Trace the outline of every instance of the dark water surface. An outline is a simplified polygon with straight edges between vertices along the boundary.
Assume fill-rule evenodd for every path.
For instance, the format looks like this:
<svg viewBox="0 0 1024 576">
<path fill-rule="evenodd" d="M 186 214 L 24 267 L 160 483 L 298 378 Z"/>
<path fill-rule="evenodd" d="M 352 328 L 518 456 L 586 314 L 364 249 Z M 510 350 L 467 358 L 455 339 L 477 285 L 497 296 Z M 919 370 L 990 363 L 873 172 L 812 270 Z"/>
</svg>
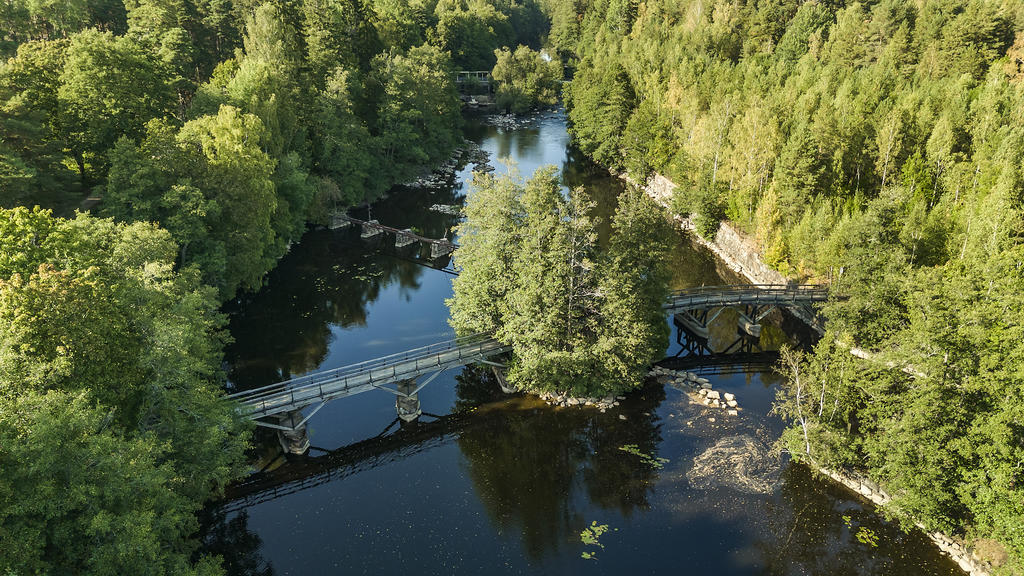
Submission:
<svg viewBox="0 0 1024 576">
<path fill-rule="evenodd" d="M 446 372 L 419 393 L 424 415 L 417 424 L 398 425 L 393 395 L 376 391 L 326 404 L 309 422 L 312 448 L 307 456 L 284 458 L 269 434 L 259 465 L 269 468 L 232 489 L 227 501 L 205 513 L 206 550 L 221 554 L 231 574 L 687 574 L 954 575 L 959 570 L 919 535 L 906 535 L 878 518 L 869 505 L 770 452 L 783 425 L 768 413 L 778 378 L 754 358 L 738 357 L 725 365 L 690 368 L 709 376 L 717 390 L 735 393 L 743 409 L 736 418 L 691 403 L 685 394 L 669 386 L 652 386 L 631 395 L 605 414 L 591 409 L 553 409 L 527 396 L 502 394 L 489 371 L 475 368 Z M 433 343 L 451 336 L 444 299 L 451 296 L 451 275 L 415 262 L 419 254 L 361 242 L 357 231 L 311 231 L 280 264 L 265 289 L 230 310 L 233 341 L 228 355 L 231 384 L 239 390 Z M 488 151 L 499 173 L 505 170 L 497 158 L 510 157 L 524 176 L 549 163 L 559 167 L 568 186 L 585 185 L 599 203 L 598 215 L 610 216 L 620 184 L 570 150 L 563 114 L 547 112 L 527 127 L 507 131 L 471 121 L 466 134 Z M 399 192 L 371 207 L 373 219 L 435 238 L 447 235 L 458 218 L 429 208 L 434 205 L 459 205 L 467 189 L 460 184 L 448 190 Z M 681 238 L 673 260 L 677 288 L 737 282 L 712 257 Z M 712 345 L 722 348 L 736 338 L 734 319 L 724 315 L 712 338 Z M 778 318 L 761 339 L 776 344 L 788 338 L 786 320 Z M 597 546 L 581 543 L 581 531 L 594 523 L 608 526 Z M 681 350 L 674 334 L 669 357 Z M 465 183 L 470 171 L 462 169 L 456 179 Z"/>
</svg>

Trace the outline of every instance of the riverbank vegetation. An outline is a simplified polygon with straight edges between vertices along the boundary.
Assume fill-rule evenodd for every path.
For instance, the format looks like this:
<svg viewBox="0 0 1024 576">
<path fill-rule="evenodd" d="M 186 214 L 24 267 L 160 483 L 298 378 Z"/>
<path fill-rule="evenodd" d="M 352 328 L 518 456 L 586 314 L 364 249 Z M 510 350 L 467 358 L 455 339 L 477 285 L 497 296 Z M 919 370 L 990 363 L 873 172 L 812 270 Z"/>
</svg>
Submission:
<svg viewBox="0 0 1024 576">
<path fill-rule="evenodd" d="M 249 430 L 223 398 L 224 318 L 217 311 L 222 303 L 261 286 L 265 275 L 311 222 L 325 223 L 331 211 L 370 200 L 445 158 L 462 138 L 454 69 L 491 69 L 498 47 L 525 45 L 537 48 L 548 24 L 535 1 L 447 0 L 322 0 L 183 2 L 86 0 L 62 3 L 13 1 L 0 8 L 0 410 L 0 573 L 121 574 L 221 574 L 216 558 L 194 557 L 195 510 L 241 474 Z M 98 217 L 72 213 L 89 195 L 99 199 Z"/>
<path fill-rule="evenodd" d="M 243 451 L 247 443 L 247 427 L 221 395 L 223 380 L 220 368 L 224 318 L 213 311 L 218 300 L 215 290 L 203 285 L 195 267 L 174 270 L 178 250 L 169 233 L 147 223 L 119 224 L 82 215 L 72 219 L 53 218 L 47 211 L 20 209 L 0 211 L 0 395 L 0 559 L 0 573 L 113 574 L 117 573 L 214 574 L 217 563 L 208 558 L 193 562 L 191 536 L 197 528 L 195 513 L 204 501 L 244 471 Z"/>
<path fill-rule="evenodd" d="M 1020 57 L 1024 48 L 1024 4 L 974 0 L 822 2 L 779 0 L 742 4 L 721 1 L 665 0 L 640 4 L 624 0 L 577 2 L 553 12 L 551 40 L 577 67 L 565 97 L 576 143 L 597 161 L 642 179 L 657 171 L 678 184 L 673 205 L 680 213 L 696 215 L 702 235 L 712 236 L 723 218 L 756 239 L 767 262 L 794 278 L 830 281 L 839 298 L 825 308 L 829 332 L 813 355 L 802 362 L 780 407 L 786 417 L 800 422 L 789 437 L 792 453 L 833 466 L 855 468 L 882 482 L 894 496 L 891 514 L 974 539 L 994 539 L 1003 553 L 994 555 L 1009 574 L 1024 570 L 1024 428 L 1024 352 L 1019 325 L 1024 255 L 1022 175 L 1024 86 Z M 848 356 L 849 346 L 863 347 L 875 359 L 867 362 Z"/>
<path fill-rule="evenodd" d="M 496 63 L 495 49 L 505 46 L 538 45 L 547 23 L 537 3 L 445 0 L 413 3 L 299 0 L 280 3 L 163 3 L 143 2 L 83 2 L 61 5 L 16 2 L 6 7 L 0 35 L 0 125 L 0 206 L 39 205 L 68 212 L 90 193 L 103 198 L 102 213 L 121 221 L 153 221 L 168 229 L 179 244 L 181 264 L 197 264 L 205 282 L 218 288 L 222 300 L 258 286 L 263 276 L 302 233 L 307 221 L 324 222 L 331 210 L 372 199 L 446 157 L 459 140 L 459 104 L 452 75 L 455 69 L 489 69 Z"/>
<path fill-rule="evenodd" d="M 672 230 L 665 214 L 654 202 L 638 191 L 625 192 L 620 198 L 607 248 L 599 250 L 591 203 L 581 188 L 564 195 L 553 166 L 541 170 L 524 183 L 511 176 L 476 175 L 466 206 L 466 220 L 457 228 L 461 246 L 454 257 L 461 274 L 454 280 L 454 297 L 448 301 L 453 326 L 459 334 L 489 333 L 513 347 L 508 377 L 512 384 L 530 391 L 565 392 L 582 397 L 599 397 L 639 386 L 651 363 L 659 358 L 667 344 L 668 330 L 662 306 L 668 295 L 667 257 Z"/>
</svg>

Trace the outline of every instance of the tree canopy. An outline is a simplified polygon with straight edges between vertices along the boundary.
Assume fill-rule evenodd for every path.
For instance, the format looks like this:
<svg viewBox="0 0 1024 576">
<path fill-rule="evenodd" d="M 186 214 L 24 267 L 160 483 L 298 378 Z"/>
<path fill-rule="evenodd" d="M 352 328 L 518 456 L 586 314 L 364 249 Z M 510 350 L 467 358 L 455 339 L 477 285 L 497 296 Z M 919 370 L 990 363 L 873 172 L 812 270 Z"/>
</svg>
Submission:
<svg viewBox="0 0 1024 576">
<path fill-rule="evenodd" d="M 15 573 L 140 573 L 163 574 L 211 573 L 217 564 L 206 558 L 194 564 L 189 539 L 197 527 L 195 514 L 202 502 L 243 471 L 242 452 L 247 443 L 245 427 L 222 396 L 220 362 L 223 318 L 212 310 L 217 294 L 200 283 L 196 269 L 173 270 L 177 248 L 169 233 L 145 223 L 126 225 L 82 215 L 70 220 L 53 218 L 47 211 L 20 209 L 0 211 L 0 324 L 5 344 L 0 350 L 0 484 L 0 570 Z"/>
<path fill-rule="evenodd" d="M 650 364 L 664 352 L 669 334 L 662 306 L 668 294 L 667 256 L 671 229 L 662 210 L 638 190 L 623 192 L 613 222 L 613 235 L 606 250 L 599 250 L 592 203 L 581 188 L 564 195 L 553 166 L 539 171 L 524 184 L 511 176 L 476 175 L 466 208 L 466 219 L 458 228 L 460 247 L 454 259 L 461 272 L 454 282 L 455 295 L 449 302 L 452 324 L 460 334 L 490 333 L 513 348 L 508 380 L 524 389 L 565 392 L 581 396 L 601 396 L 639 386 Z"/>
</svg>

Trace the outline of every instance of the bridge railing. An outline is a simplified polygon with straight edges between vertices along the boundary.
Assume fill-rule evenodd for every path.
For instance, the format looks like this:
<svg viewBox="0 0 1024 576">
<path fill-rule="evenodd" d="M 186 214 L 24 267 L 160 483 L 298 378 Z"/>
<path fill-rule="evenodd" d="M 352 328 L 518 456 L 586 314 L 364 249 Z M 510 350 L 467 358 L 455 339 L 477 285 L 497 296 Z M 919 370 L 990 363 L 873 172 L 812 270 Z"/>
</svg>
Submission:
<svg viewBox="0 0 1024 576">
<path fill-rule="evenodd" d="M 828 299 L 828 285 L 804 285 L 762 284 L 760 285 L 746 285 L 712 286 L 692 288 L 676 291 L 671 294 L 665 308 L 677 308 L 684 305 L 704 306 L 711 305 L 726 305 L 737 302 L 771 302 L 776 303 L 795 302 L 820 302 Z"/>
<path fill-rule="evenodd" d="M 243 412 L 250 415 L 257 414 L 264 415 L 278 411 L 285 407 L 299 406 L 313 401 L 341 396 L 358 389 L 365 389 L 379 383 L 386 383 L 417 375 L 424 370 L 450 366 L 479 358 L 482 353 L 492 354 L 497 350 L 504 350 L 504 345 L 485 336 L 475 335 L 471 337 L 456 339 L 379 358 L 373 360 L 308 375 L 256 389 L 236 393 L 228 396 L 241 403 Z"/>
<path fill-rule="evenodd" d="M 257 388 L 237 392 L 226 396 L 243 402 L 256 396 L 275 393 L 285 389 L 293 388 L 326 380 L 335 380 L 349 373 L 362 373 L 373 369 L 395 364 L 405 361 L 428 357 L 464 346 L 485 342 L 490 338 L 485 334 L 475 334 L 453 339 L 380 357 L 365 361 L 298 377 Z"/>
</svg>

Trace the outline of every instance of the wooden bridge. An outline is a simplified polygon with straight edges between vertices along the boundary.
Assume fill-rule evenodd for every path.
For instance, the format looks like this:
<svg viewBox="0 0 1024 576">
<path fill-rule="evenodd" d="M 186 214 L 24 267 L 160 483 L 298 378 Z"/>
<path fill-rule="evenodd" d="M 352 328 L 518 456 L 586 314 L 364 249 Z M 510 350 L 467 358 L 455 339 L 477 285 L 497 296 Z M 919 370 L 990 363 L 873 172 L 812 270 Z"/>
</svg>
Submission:
<svg viewBox="0 0 1024 576">
<path fill-rule="evenodd" d="M 343 213 L 334 213 L 329 228 L 333 230 L 354 225 L 361 226 L 361 237 L 367 240 L 376 238 L 386 233 L 393 235 L 396 248 L 402 248 L 417 243 L 430 246 L 432 260 L 449 256 L 459 245 L 446 238 L 439 239 L 429 238 L 415 233 L 408 229 L 399 229 L 381 224 L 375 220 L 366 221 L 355 218 Z"/>
</svg>

